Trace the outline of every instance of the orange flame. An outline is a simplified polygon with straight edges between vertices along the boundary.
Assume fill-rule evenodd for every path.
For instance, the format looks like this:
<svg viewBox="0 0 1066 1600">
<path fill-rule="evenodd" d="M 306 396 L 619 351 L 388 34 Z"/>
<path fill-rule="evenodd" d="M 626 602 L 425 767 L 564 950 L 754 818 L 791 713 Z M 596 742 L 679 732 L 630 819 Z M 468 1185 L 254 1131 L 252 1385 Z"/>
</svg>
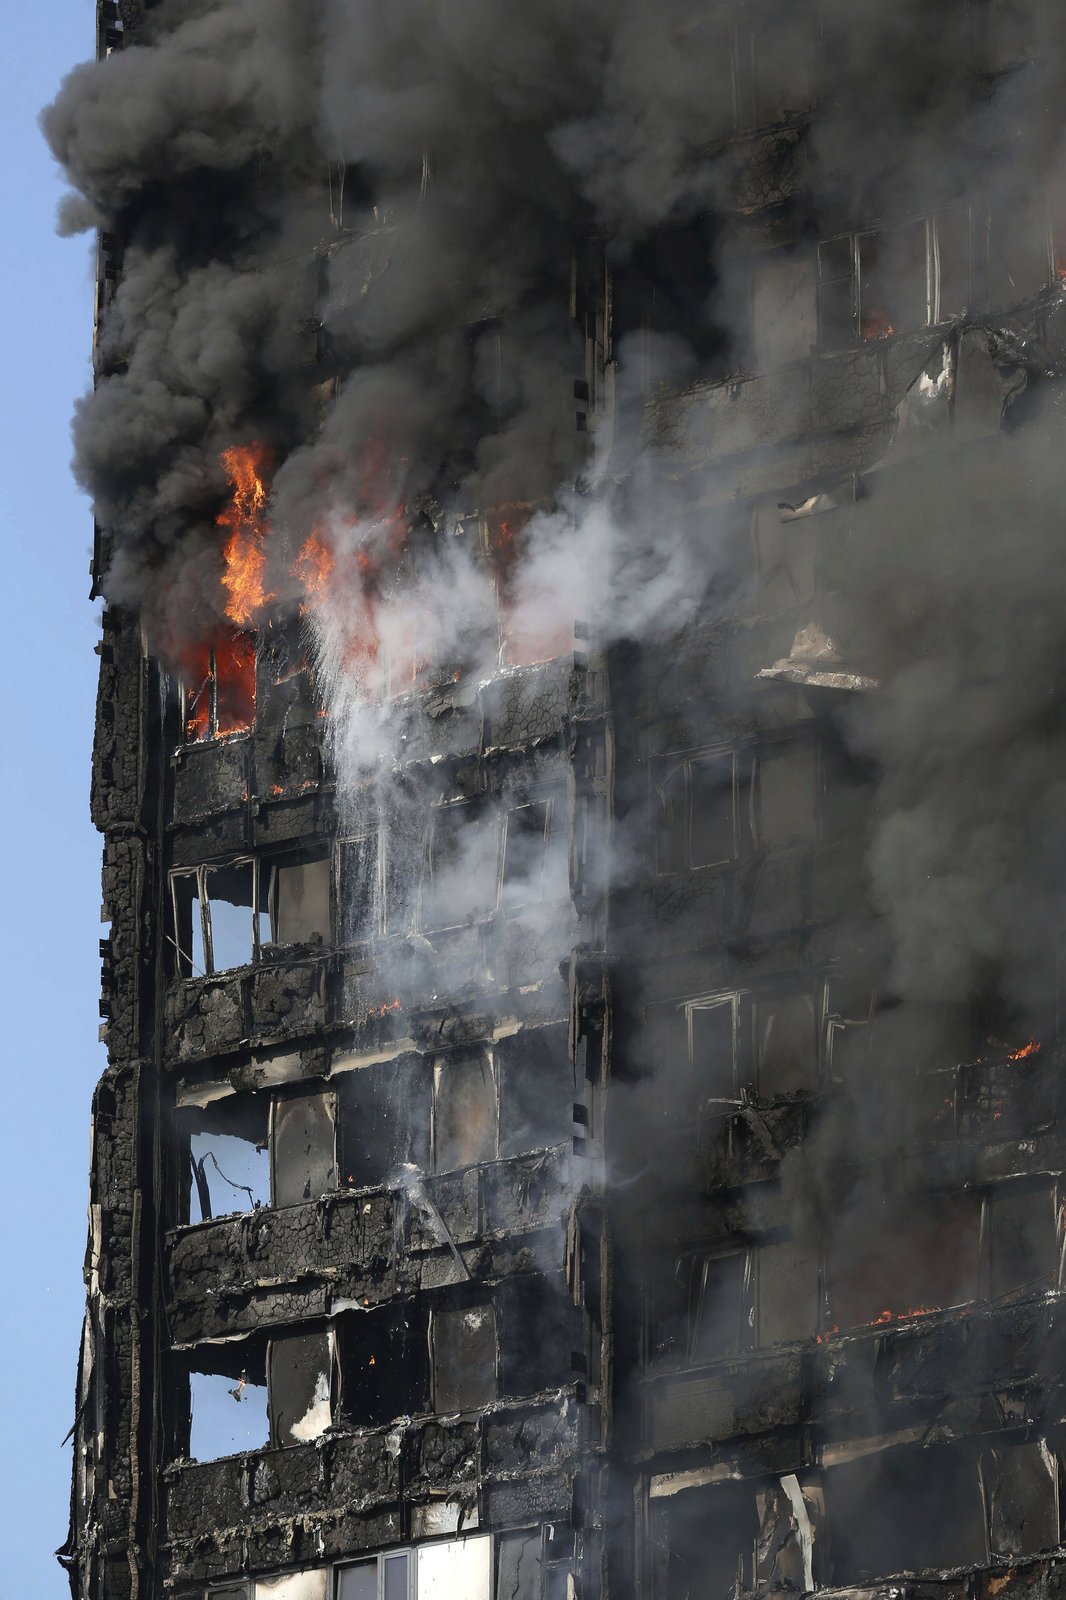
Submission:
<svg viewBox="0 0 1066 1600">
<path fill-rule="evenodd" d="M 1043 1043 L 1034 1038 L 1030 1038 L 1024 1045 L 1015 1050 L 1008 1053 L 1008 1060 L 1015 1061 L 1029 1058 L 1040 1052 Z"/>
<path fill-rule="evenodd" d="M 336 564 L 333 553 L 317 533 L 313 530 L 306 539 L 291 568 L 291 574 L 299 580 L 308 596 L 322 596 Z"/>
<path fill-rule="evenodd" d="M 883 309 L 875 307 L 863 313 L 861 320 L 861 334 L 865 343 L 886 338 L 892 335 L 895 331 L 887 313 Z"/>
<path fill-rule="evenodd" d="M 222 582 L 230 597 L 225 607 L 226 615 L 239 626 L 247 627 L 257 614 L 275 595 L 266 592 L 264 585 L 267 488 L 262 477 L 272 460 L 269 448 L 262 444 L 255 443 L 226 449 L 220 457 L 231 486 L 230 504 L 216 517 L 217 525 L 232 530 L 223 547 L 224 570 Z"/>
</svg>

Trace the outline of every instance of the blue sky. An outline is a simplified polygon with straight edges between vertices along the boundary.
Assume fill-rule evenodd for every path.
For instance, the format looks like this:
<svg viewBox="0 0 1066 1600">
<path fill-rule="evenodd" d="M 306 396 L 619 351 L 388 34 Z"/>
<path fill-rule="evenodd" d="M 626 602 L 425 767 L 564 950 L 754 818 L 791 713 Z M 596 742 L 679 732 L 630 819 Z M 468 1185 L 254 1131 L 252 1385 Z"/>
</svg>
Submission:
<svg viewBox="0 0 1066 1600">
<path fill-rule="evenodd" d="M 0 238 L 5 294 L 0 441 L 0 533 L 3 543 L 3 782 L 0 786 L 0 838 L 4 846 L 3 974 L 8 1015 L 0 1138 L 4 1266 L 0 1321 L 4 1408 L 0 1465 L 0 1600 L 69 1600 L 67 1581 L 52 1553 L 65 1537 L 71 1448 L 59 1446 L 73 1419 L 76 1361 L 81 1319 L 91 1092 L 106 1062 L 97 1035 L 100 843 L 88 820 L 88 795 L 96 668 L 97 609 L 87 599 L 92 529 L 90 510 L 69 476 L 69 418 L 74 398 L 89 383 L 92 293 L 91 248 L 88 239 L 58 240 L 52 223 L 61 185 L 37 128 L 36 116 L 70 66 L 93 52 L 94 0 L 49 0 L 48 6 L 6 8 L 0 111 L 4 125 Z"/>
</svg>

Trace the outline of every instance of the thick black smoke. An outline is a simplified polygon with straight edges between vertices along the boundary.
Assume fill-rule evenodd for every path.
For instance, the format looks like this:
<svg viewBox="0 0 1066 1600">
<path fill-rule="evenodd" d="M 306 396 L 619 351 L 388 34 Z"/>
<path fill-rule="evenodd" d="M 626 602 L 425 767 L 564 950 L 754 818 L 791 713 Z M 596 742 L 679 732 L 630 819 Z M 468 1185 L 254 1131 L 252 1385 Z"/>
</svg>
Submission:
<svg viewBox="0 0 1066 1600">
<path fill-rule="evenodd" d="M 75 192 L 65 225 L 100 226 L 123 243 L 125 268 L 100 332 L 98 385 L 76 416 L 76 468 L 110 537 L 109 595 L 141 609 L 159 638 L 211 623 L 218 610 L 219 452 L 232 443 L 262 438 L 275 450 L 274 520 L 294 543 L 329 518 L 375 518 L 397 500 L 455 511 L 532 500 L 544 507 L 519 588 L 535 613 L 590 584 L 589 620 L 639 641 L 655 641 L 745 585 L 714 513 L 698 518 L 699 468 L 679 487 L 639 430 L 649 348 L 667 380 L 715 378 L 744 360 L 743 300 L 717 229 L 701 220 L 731 203 L 744 148 L 727 136 L 733 122 L 727 29 L 696 0 L 537 0 L 505 10 L 490 0 L 329 0 L 307 9 L 276 0 L 166 0 L 149 12 L 124 51 L 73 72 L 43 122 Z M 860 580 L 842 600 L 847 632 L 882 686 L 841 713 L 841 726 L 878 773 L 869 856 L 874 904 L 892 934 L 888 987 L 905 1001 L 963 997 L 989 985 L 1034 1018 L 1053 981 L 1061 899 L 1066 571 L 1062 552 L 1058 357 L 1035 349 L 1019 324 L 980 336 L 1003 386 L 993 431 L 1010 433 L 991 477 L 958 449 L 902 490 L 867 534 L 856 501 Z M 1031 0 L 988 8 L 993 32 L 1009 26 L 1019 67 L 979 74 L 981 6 L 825 0 L 816 26 L 802 8 L 777 0 L 758 8 L 763 38 L 816 43 L 811 74 L 821 105 L 812 129 L 794 116 L 800 179 L 786 238 L 818 238 L 955 203 L 1021 216 L 1058 174 L 1064 19 Z M 583 358 L 568 312 L 575 257 L 601 239 L 615 268 L 643 273 L 651 328 L 621 318 L 615 439 L 587 465 L 575 453 L 573 389 Z M 422 603 L 448 644 L 474 578 L 439 552 Z M 873 513 L 891 499 L 873 473 L 861 490 Z"/>
</svg>

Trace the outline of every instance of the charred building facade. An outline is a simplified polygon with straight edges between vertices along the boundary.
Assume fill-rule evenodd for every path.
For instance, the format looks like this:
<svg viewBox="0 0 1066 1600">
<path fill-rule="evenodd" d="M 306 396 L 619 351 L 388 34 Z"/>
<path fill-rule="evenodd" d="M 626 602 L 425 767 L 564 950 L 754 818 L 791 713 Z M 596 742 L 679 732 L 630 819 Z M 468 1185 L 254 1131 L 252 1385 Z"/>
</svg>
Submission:
<svg viewBox="0 0 1066 1600">
<path fill-rule="evenodd" d="M 94 1098 L 86 1315 L 76 1405 L 71 1531 L 61 1553 L 75 1600 L 730 1600 L 823 1590 L 907 1600 L 1009 1600 L 1058 1594 L 1064 1581 L 1066 1128 L 1059 1073 L 1066 730 L 1062 468 L 1066 215 L 1057 113 L 1064 21 L 1032 0 L 861 3 L 539 0 L 510 18 L 488 4 L 325 2 L 310 19 L 279 0 L 99 0 L 99 60 L 72 74 L 44 123 L 78 193 L 68 221 L 100 229 L 96 386 L 75 423 L 79 470 L 98 506 L 95 588 L 105 596 L 92 809 L 104 837 L 103 1022 L 110 1062 Z"/>
</svg>

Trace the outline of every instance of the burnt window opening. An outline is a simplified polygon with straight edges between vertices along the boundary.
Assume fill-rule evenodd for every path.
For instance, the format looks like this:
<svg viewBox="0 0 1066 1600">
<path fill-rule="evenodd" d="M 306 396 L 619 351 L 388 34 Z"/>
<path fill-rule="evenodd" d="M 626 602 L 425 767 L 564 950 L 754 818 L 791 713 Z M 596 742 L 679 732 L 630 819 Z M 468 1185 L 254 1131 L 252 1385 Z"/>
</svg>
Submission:
<svg viewBox="0 0 1066 1600">
<path fill-rule="evenodd" d="M 276 1098 L 272 1106 L 270 1151 L 273 1204 L 277 1207 L 298 1204 L 334 1191 L 338 1186 L 337 1149 L 337 1095 L 333 1090 Z"/>
<path fill-rule="evenodd" d="M 248 1212 L 270 1204 L 269 1101 L 265 1096 L 232 1096 L 202 1108 L 185 1108 L 177 1114 L 180 1131 L 188 1137 L 189 1168 L 187 1217 L 193 1223 L 236 1212 Z"/>
<path fill-rule="evenodd" d="M 340 1372 L 339 1408 L 345 1422 L 356 1427 L 379 1427 L 404 1416 L 425 1414 L 429 1410 L 430 1388 L 426 1312 L 421 1308 L 408 1304 L 346 1315 L 338 1330 L 337 1346 Z"/>
<path fill-rule="evenodd" d="M 275 860 L 248 857 L 223 864 L 173 870 L 170 878 L 175 956 L 178 975 L 187 978 L 232 970 L 269 957 L 281 949 L 303 946 L 319 947 L 329 942 L 331 926 L 330 859 L 321 851 Z"/>
<path fill-rule="evenodd" d="M 1038 1553 L 1058 1546 L 1061 1536 L 1059 1462 L 1046 1440 L 1042 1439 L 1004 1442 L 985 1451 L 981 1460 L 981 1476 L 991 1556 L 1011 1558 Z"/>
<path fill-rule="evenodd" d="M 561 786 L 541 797 L 534 797 L 505 811 L 499 902 L 505 909 L 533 902 L 561 898 L 569 893 L 567 806 L 565 789 Z"/>
<path fill-rule="evenodd" d="M 452 1052 L 435 1060 L 433 1067 L 432 1162 L 436 1173 L 497 1159 L 498 1102 L 495 1072 L 491 1052 L 482 1047 Z"/>
<path fill-rule="evenodd" d="M 432 1071 L 420 1056 L 406 1056 L 397 1060 L 365 1067 L 344 1074 L 338 1079 L 340 1176 L 344 1185 L 357 1188 L 383 1185 L 402 1168 L 412 1166 L 422 1172 L 429 1171 L 432 1088 Z"/>
<path fill-rule="evenodd" d="M 972 1191 L 954 1195 L 926 1195 L 921 1206 L 897 1207 L 882 1206 L 881 1215 L 864 1215 L 860 1228 L 850 1217 L 839 1216 L 825 1248 L 829 1324 L 833 1330 L 882 1323 L 971 1303 L 977 1299 L 980 1281 L 981 1198 Z"/>
<path fill-rule="evenodd" d="M 384 864 L 380 834 L 376 831 L 356 838 L 340 840 L 337 847 L 339 919 L 342 940 L 346 944 L 364 942 L 384 934 L 387 928 L 383 868 Z"/>
<path fill-rule="evenodd" d="M 474 1411 L 493 1403 L 498 1397 L 499 1348 L 494 1305 L 490 1300 L 476 1303 L 442 1304 L 434 1306 L 429 1312 L 429 1337 L 432 1408 L 438 1415 Z"/>
<path fill-rule="evenodd" d="M 650 1532 L 653 1600 L 691 1600 L 698 1594 L 721 1600 L 756 1588 L 756 1549 L 760 1528 L 754 1485 L 743 1482 L 689 1490 L 651 1502 Z"/>
<path fill-rule="evenodd" d="M 733 992 L 691 1002 L 686 1007 L 688 1057 L 695 1097 L 698 1105 L 719 1101 L 734 1103 L 738 1097 L 738 1063 L 740 995 Z"/>
<path fill-rule="evenodd" d="M 830 1582 L 835 1586 L 849 1587 L 898 1573 L 984 1564 L 988 1557 L 977 1459 L 964 1447 L 935 1445 L 923 1449 L 906 1447 L 887 1450 L 823 1471 L 822 1480 L 829 1528 Z"/>
<path fill-rule="evenodd" d="M 813 18 L 799 5 L 792 14 L 751 24 L 739 22 L 733 26 L 732 53 L 736 115 L 739 127 L 768 127 L 805 114 L 815 104 L 816 32 Z"/>
<path fill-rule="evenodd" d="M 871 343 L 963 313 L 969 307 L 969 223 L 964 208 L 950 208 L 941 213 L 878 229 L 853 233 L 822 241 L 818 248 L 818 345 L 825 352 L 859 343 Z"/>
<path fill-rule="evenodd" d="M 649 1009 L 640 1048 L 661 1088 L 664 1115 L 672 1126 L 692 1125 L 702 1110 L 717 1110 L 719 1115 L 743 1100 L 770 1101 L 818 1092 L 822 1084 L 822 984 L 802 987 L 722 990 L 677 1001 L 659 1003 Z"/>
<path fill-rule="evenodd" d="M 534 1600 L 540 1591 L 493 1587 L 493 1537 L 486 1534 L 469 1535 L 423 1543 L 405 1550 L 393 1550 L 334 1568 L 335 1587 L 330 1600 L 442 1600 L 451 1595 L 465 1600 L 494 1600 L 529 1600 Z"/>
<path fill-rule="evenodd" d="M 267 1347 L 267 1392 L 271 1445 L 278 1446 L 306 1443 L 318 1438 L 332 1425 L 336 1359 L 335 1335 L 331 1328 L 322 1328 L 306 1332 L 295 1332 L 272 1338 Z"/>
<path fill-rule="evenodd" d="M 193 1460 L 208 1461 L 250 1450 L 265 1448 L 270 1441 L 265 1342 L 253 1338 L 200 1348 L 178 1360 L 174 1422 L 176 1454 L 186 1454 Z"/>
<path fill-rule="evenodd" d="M 658 1262 L 651 1272 L 646 1290 L 647 1360 L 654 1369 L 684 1370 L 757 1348 L 810 1341 L 817 1333 L 819 1324 L 819 1253 L 812 1246 L 789 1239 L 767 1239 L 730 1250 L 719 1246 L 691 1250 Z"/>
<path fill-rule="evenodd" d="M 256 635 L 235 631 L 220 634 L 213 640 L 186 648 L 178 667 L 180 714 L 183 740 L 188 744 L 247 730 L 254 725 L 256 712 Z"/>
</svg>

